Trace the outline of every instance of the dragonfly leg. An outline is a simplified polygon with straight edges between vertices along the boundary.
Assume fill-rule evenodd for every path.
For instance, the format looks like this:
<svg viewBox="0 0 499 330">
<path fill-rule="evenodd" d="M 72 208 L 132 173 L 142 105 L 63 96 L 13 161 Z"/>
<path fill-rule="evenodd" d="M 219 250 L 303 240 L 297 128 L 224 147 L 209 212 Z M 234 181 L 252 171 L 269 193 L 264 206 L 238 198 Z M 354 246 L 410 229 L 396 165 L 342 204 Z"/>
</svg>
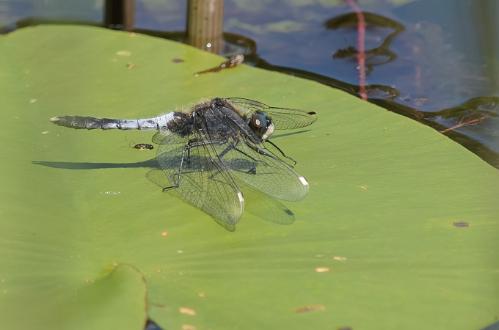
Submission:
<svg viewBox="0 0 499 330">
<path fill-rule="evenodd" d="M 294 163 L 293 166 L 297 164 L 297 161 L 291 157 L 287 155 L 274 143 L 269 140 L 266 140 L 266 142 L 267 142 L 273 146 L 273 147 L 277 149 L 282 156 L 290 160 Z"/>
<path fill-rule="evenodd" d="M 166 187 L 163 188 L 163 192 L 165 192 L 179 187 L 180 183 L 180 179 L 182 171 L 186 150 L 188 154 L 188 157 L 190 157 L 190 147 L 188 144 L 183 148 L 180 164 L 177 173 L 173 175 L 173 185 Z M 190 159 L 188 159 L 187 162 L 190 162 Z"/>
<path fill-rule="evenodd" d="M 202 144 L 202 142 L 197 140 L 198 139 L 190 139 L 187 143 L 184 149 L 184 153 L 187 148 L 187 158 L 186 162 L 188 166 L 190 166 L 191 160 L 191 149 L 195 147 L 203 145 Z"/>
<path fill-rule="evenodd" d="M 188 165 L 190 165 L 191 149 L 194 148 L 208 145 L 219 144 L 223 144 L 227 141 L 225 140 L 203 141 L 200 141 L 199 139 L 191 139 L 187 142 L 186 146 L 187 150 L 187 159 L 186 161 Z"/>
<path fill-rule="evenodd" d="M 237 151 L 242 154 L 256 163 L 259 161 L 253 157 L 242 150 L 240 150 L 237 146 L 239 143 L 239 141 L 236 141 L 236 143 L 231 144 L 224 149 L 219 155 L 220 159 L 222 159 L 229 151 L 233 149 Z M 252 174 L 256 174 L 256 165 L 253 165 L 247 172 L 247 173 Z"/>
<path fill-rule="evenodd" d="M 260 154 L 271 158 L 275 160 L 280 161 L 280 160 L 277 156 L 270 152 L 267 152 L 266 149 L 263 149 L 257 146 L 250 143 L 246 143 L 248 144 L 246 145 L 255 151 Z"/>
<path fill-rule="evenodd" d="M 247 157 L 255 162 L 255 166 L 254 164 L 247 172 L 249 174 L 256 174 L 256 163 L 257 163 L 260 161 L 256 159 L 242 150 L 241 150 L 235 146 L 234 145 L 234 149 Z"/>
<path fill-rule="evenodd" d="M 222 159 L 227 153 L 228 152 L 234 148 L 237 144 L 237 143 L 235 144 L 231 144 L 224 149 L 219 155 L 220 159 Z"/>
<path fill-rule="evenodd" d="M 191 147 L 187 147 L 187 160 L 186 162 L 189 167 L 191 163 Z M 183 159 L 182 160 L 183 162 Z"/>
<path fill-rule="evenodd" d="M 187 142 L 183 150 L 182 156 L 178 172 L 173 177 L 174 181 L 173 185 L 162 189 L 164 192 L 173 188 L 178 188 L 180 183 L 181 176 L 183 172 L 183 164 L 185 159 L 188 168 L 191 164 L 191 149 L 208 145 L 213 144 L 222 144 L 226 142 L 226 141 L 217 140 L 213 141 L 201 141 L 197 139 L 192 139 Z M 185 156 L 187 152 L 187 158 Z"/>
</svg>

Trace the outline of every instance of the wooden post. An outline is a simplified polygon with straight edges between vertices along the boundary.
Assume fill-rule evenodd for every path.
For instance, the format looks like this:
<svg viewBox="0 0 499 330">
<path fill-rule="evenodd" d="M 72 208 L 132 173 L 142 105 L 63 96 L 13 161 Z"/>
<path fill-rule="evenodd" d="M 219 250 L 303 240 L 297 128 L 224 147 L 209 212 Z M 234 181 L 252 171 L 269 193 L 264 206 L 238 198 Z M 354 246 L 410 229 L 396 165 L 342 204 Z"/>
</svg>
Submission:
<svg viewBox="0 0 499 330">
<path fill-rule="evenodd" d="M 189 44 L 195 47 L 215 53 L 220 53 L 223 47 L 223 0 L 188 0 L 187 17 L 187 39 Z"/>
<path fill-rule="evenodd" d="M 104 22 L 107 27 L 115 29 L 120 29 L 128 31 L 132 30 L 134 26 L 135 6 L 135 0 L 106 0 L 105 3 Z"/>
</svg>

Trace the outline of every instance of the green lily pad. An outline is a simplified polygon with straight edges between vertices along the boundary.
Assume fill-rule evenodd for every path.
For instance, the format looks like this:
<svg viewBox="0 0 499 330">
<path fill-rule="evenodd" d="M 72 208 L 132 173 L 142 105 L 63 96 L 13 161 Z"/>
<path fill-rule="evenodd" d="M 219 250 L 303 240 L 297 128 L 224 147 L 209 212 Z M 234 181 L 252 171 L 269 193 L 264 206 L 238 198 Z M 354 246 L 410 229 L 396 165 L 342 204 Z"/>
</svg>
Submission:
<svg viewBox="0 0 499 330">
<path fill-rule="evenodd" d="M 197 77 L 193 73 L 218 65 L 222 59 L 181 44 L 145 36 L 79 26 L 44 26 L 28 28 L 0 37 L 0 67 L 2 160 L 0 164 L 0 322 L 5 329 L 142 329 L 147 315 L 166 329 L 435 329 L 478 329 L 496 321 L 499 307 L 498 207 L 499 172 L 454 142 L 424 126 L 321 84 L 245 66 Z M 318 111 L 320 120 L 302 133 L 276 137 L 273 141 L 299 162 L 295 170 L 306 176 L 311 185 L 308 197 L 299 203 L 284 203 L 297 215 L 294 223 L 281 224 L 260 211 L 278 207 L 257 194 L 247 195 L 247 211 L 233 232 L 226 231 L 203 212 L 158 189 L 145 178 L 155 151 L 134 150 L 130 145 L 149 142 L 153 133 L 139 132 L 70 130 L 52 125 L 48 118 L 58 115 L 88 115 L 133 118 L 158 114 L 214 96 L 236 96 L 255 99 L 272 105 Z M 60 168 L 41 166 L 38 162 L 56 162 Z"/>
</svg>

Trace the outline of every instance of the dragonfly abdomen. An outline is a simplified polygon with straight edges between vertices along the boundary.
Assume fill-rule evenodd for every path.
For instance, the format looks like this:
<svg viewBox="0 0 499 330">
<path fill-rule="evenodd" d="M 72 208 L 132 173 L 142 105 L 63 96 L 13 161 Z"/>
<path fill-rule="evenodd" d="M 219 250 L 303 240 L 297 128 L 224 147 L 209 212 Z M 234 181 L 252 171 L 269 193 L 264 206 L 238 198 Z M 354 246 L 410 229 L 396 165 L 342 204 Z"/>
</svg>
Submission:
<svg viewBox="0 0 499 330">
<path fill-rule="evenodd" d="M 101 129 L 105 130 L 110 129 L 115 129 L 128 130 L 132 129 L 145 130 L 158 130 L 162 128 L 166 128 L 168 123 L 173 119 L 173 112 L 156 117 L 143 119 L 119 119 L 99 118 L 83 116 L 58 116 L 50 119 L 53 123 L 61 126 L 78 129 Z"/>
</svg>

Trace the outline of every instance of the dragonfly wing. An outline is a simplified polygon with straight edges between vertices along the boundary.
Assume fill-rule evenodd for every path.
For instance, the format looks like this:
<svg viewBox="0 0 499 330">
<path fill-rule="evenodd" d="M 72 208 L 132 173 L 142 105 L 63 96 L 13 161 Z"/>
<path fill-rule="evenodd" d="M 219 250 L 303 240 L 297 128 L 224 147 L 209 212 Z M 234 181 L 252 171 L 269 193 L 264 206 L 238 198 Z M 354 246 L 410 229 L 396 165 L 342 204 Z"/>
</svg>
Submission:
<svg viewBox="0 0 499 330">
<path fill-rule="evenodd" d="M 153 135 L 152 140 L 153 143 L 161 145 L 170 144 L 168 145 L 177 144 L 184 144 L 188 141 L 188 137 L 186 136 L 182 137 L 179 135 L 174 133 L 167 129 L 160 129 L 158 132 Z"/>
<path fill-rule="evenodd" d="M 160 144 L 157 159 L 170 187 L 176 187 L 175 190 L 181 198 L 215 218 L 217 222 L 229 230 L 234 230 L 235 226 L 243 212 L 244 202 L 243 196 L 235 182 L 224 165 L 218 158 L 212 146 L 208 143 L 198 143 L 189 146 L 189 141 L 203 142 L 203 136 L 197 134 L 191 134 L 185 143 L 171 144 Z"/>
<path fill-rule="evenodd" d="M 283 200 L 295 201 L 301 199 L 307 194 L 309 186 L 305 178 L 294 171 L 292 168 L 262 145 L 253 146 L 243 140 L 238 143 L 234 143 L 235 146 L 227 147 L 230 150 L 218 152 L 222 155 L 222 160 L 227 167 L 231 169 L 234 176 L 260 191 L 273 197 Z M 255 151 L 255 148 L 259 150 L 259 152 Z"/>
<path fill-rule="evenodd" d="M 257 101 L 243 98 L 226 98 L 225 100 L 227 101 L 239 111 L 242 115 L 247 117 L 258 111 L 267 113 L 270 116 L 277 130 L 301 128 L 308 126 L 317 120 L 317 114 L 312 111 L 306 111 L 298 109 L 273 107 Z"/>
<path fill-rule="evenodd" d="M 317 114 L 312 111 L 306 111 L 298 109 L 285 108 L 275 107 L 269 107 L 267 111 L 266 111 L 271 118 L 277 130 L 288 129 L 293 129 L 305 127 L 310 125 L 317 120 Z"/>
<path fill-rule="evenodd" d="M 263 103 L 254 100 L 243 98 L 235 97 L 232 97 L 224 99 L 227 101 L 239 111 L 241 115 L 245 116 L 249 116 L 256 112 L 257 111 L 265 111 L 268 107 L 270 107 Z"/>
</svg>

